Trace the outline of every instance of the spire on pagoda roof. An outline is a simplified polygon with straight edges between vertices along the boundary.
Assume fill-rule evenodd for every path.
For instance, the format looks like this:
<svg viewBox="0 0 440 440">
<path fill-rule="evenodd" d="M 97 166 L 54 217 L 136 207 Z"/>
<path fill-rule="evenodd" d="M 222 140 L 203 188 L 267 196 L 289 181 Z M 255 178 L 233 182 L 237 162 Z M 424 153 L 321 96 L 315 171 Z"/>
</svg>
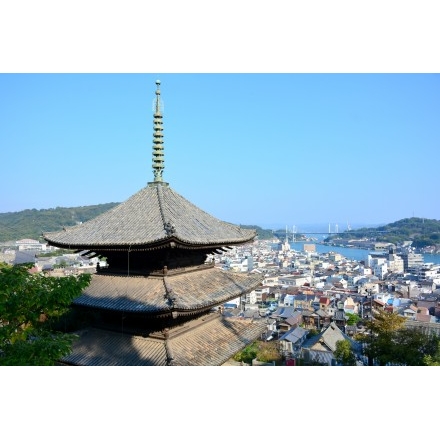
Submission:
<svg viewBox="0 0 440 440">
<path fill-rule="evenodd" d="M 230 246 L 236 246 L 251 242 L 256 236 L 256 230 L 244 228 L 231 223 L 219 220 L 196 206 L 171 188 L 169 184 L 162 180 L 162 174 L 164 169 L 162 123 L 162 104 L 160 98 L 159 79 L 157 85 L 154 114 L 153 162 L 154 180 L 124 202 L 94 218 L 81 224 L 58 231 L 43 233 L 43 238 L 55 247 L 94 250 L 136 249 L 140 251 L 152 251 L 170 247 L 195 251 L 204 250 L 208 252 Z"/>
<path fill-rule="evenodd" d="M 154 177 L 154 183 L 159 183 L 163 182 L 164 158 L 163 133 L 163 114 L 162 116 L 163 105 L 162 101 L 160 97 L 160 81 L 156 79 L 156 84 L 157 88 L 155 93 L 156 97 L 154 105 L 154 113 L 153 126 L 154 130 L 153 135 L 153 150 L 152 165 Z"/>
</svg>

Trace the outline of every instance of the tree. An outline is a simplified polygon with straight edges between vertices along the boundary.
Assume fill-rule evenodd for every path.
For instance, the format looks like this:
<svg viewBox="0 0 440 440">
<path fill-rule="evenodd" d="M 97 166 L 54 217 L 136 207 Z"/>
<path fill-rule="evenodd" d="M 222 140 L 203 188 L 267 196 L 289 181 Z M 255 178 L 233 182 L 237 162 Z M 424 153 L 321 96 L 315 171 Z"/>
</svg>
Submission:
<svg viewBox="0 0 440 440">
<path fill-rule="evenodd" d="M 363 340 L 367 345 L 365 352 L 370 361 L 375 360 L 376 364 L 381 365 L 385 365 L 389 364 L 396 365 L 418 366 L 427 365 L 428 356 L 435 356 L 438 351 L 438 344 L 439 338 L 434 335 L 427 335 L 417 329 L 410 329 L 405 327 L 406 318 L 394 313 L 389 313 L 381 310 L 376 312 L 373 320 L 366 322 L 366 326 L 370 331 L 369 335 L 363 335 Z"/>
<path fill-rule="evenodd" d="M 351 325 L 349 326 L 355 325 L 359 322 L 361 318 L 360 319 L 359 315 L 351 313 L 346 313 L 347 319 L 347 325 Z"/>
<path fill-rule="evenodd" d="M 374 319 L 370 321 L 366 321 L 365 326 L 369 330 L 369 334 L 364 335 L 362 339 L 368 344 L 365 349 L 365 353 L 368 357 L 369 361 L 369 365 L 373 365 L 373 358 L 378 365 L 385 365 L 389 363 L 395 363 L 393 349 L 394 351 L 393 336 L 396 331 L 404 327 L 405 318 L 394 313 L 390 313 L 380 310 L 375 313 Z"/>
<path fill-rule="evenodd" d="M 261 362 L 269 363 L 274 362 L 281 362 L 282 359 L 279 352 L 277 345 L 274 341 L 265 342 L 263 341 L 259 341 L 258 344 L 257 360 Z"/>
<path fill-rule="evenodd" d="M 233 359 L 238 362 L 243 362 L 248 364 L 252 364 L 252 361 L 255 359 L 261 362 L 269 363 L 272 362 L 281 362 L 282 359 L 277 349 L 277 345 L 272 341 L 268 342 L 262 341 L 254 341 L 239 352 L 234 355 Z"/>
<path fill-rule="evenodd" d="M 344 339 L 336 342 L 336 348 L 334 352 L 334 357 L 338 363 L 344 366 L 356 366 L 356 357 L 354 353 L 351 345 L 349 341 Z"/>
<path fill-rule="evenodd" d="M 0 365 L 54 365 L 56 361 L 70 352 L 74 335 L 64 333 L 58 330 L 60 319 L 69 311 L 71 303 L 91 281 L 91 274 L 82 274 L 77 276 L 59 277 L 49 277 L 39 273 L 31 273 L 32 264 L 24 264 L 11 266 L 3 264 L 0 267 Z"/>
<path fill-rule="evenodd" d="M 434 354 L 428 354 L 424 356 L 424 364 L 428 366 L 440 366 L 440 340 L 437 341 L 437 346 L 436 350 Z"/>
<path fill-rule="evenodd" d="M 238 362 L 243 362 L 249 364 L 251 364 L 253 359 L 255 359 L 257 355 L 258 351 L 258 346 L 256 342 L 253 342 L 247 346 L 242 350 L 234 355 L 233 359 Z"/>
<path fill-rule="evenodd" d="M 400 364 L 415 366 L 422 366 L 427 365 L 426 360 L 433 356 L 435 357 L 437 351 L 439 338 L 437 336 L 425 334 L 416 328 L 403 328 L 396 332 L 394 339 L 394 348 L 393 352 L 395 361 Z"/>
</svg>

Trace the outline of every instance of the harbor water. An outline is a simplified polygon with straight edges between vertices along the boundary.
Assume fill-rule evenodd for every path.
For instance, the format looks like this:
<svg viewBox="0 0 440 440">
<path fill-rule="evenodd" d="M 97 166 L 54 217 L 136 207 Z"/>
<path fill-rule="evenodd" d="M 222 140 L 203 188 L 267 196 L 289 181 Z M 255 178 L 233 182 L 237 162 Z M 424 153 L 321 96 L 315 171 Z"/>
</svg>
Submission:
<svg viewBox="0 0 440 440">
<path fill-rule="evenodd" d="M 368 255 L 373 252 L 371 250 L 356 248 L 351 248 L 334 246 L 330 246 L 322 244 L 315 244 L 315 248 L 317 253 L 322 254 L 332 252 L 338 253 L 351 260 L 361 261 L 365 261 Z M 426 253 L 421 255 L 423 255 L 425 263 L 429 263 L 440 264 L 440 254 L 434 254 Z M 312 244 L 309 242 L 304 242 L 298 241 L 296 242 L 289 242 L 290 248 L 293 250 L 302 252 L 304 244 Z"/>
</svg>

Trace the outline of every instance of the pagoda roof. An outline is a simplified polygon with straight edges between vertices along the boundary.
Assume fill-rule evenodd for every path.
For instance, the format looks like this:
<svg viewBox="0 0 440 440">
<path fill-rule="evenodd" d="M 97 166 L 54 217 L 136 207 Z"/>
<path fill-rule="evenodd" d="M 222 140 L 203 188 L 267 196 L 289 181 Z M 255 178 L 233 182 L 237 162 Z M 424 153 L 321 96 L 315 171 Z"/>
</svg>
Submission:
<svg viewBox="0 0 440 440">
<path fill-rule="evenodd" d="M 209 253 L 252 241 L 256 236 L 256 230 L 242 228 L 237 225 L 220 220 L 202 210 L 176 192 L 163 180 L 164 158 L 162 110 L 163 104 L 161 100 L 160 80 L 155 82 L 157 87 L 153 125 L 153 139 L 152 162 L 154 180 L 124 202 L 91 220 L 75 226 L 64 228 L 60 231 L 43 233 L 43 238 L 50 244 L 57 247 L 78 250 L 101 251 L 147 251 L 165 248 L 175 248 L 197 250 L 205 250 Z"/>
<path fill-rule="evenodd" d="M 61 248 L 84 249 L 112 249 L 117 250 L 131 248 L 135 250 L 151 250 L 166 247 L 171 247 L 191 249 L 198 248 L 218 248 L 243 244 L 252 241 L 256 235 L 256 230 L 242 228 L 237 225 L 220 220 L 202 210 L 176 192 L 167 183 L 152 182 L 129 198 L 129 199 L 95 218 L 81 224 L 55 232 L 48 232 L 43 234 L 44 239 L 50 244 Z"/>
<path fill-rule="evenodd" d="M 79 297 L 72 301 L 74 305 L 105 310 L 147 314 L 151 315 L 176 314 L 174 315 L 196 313 L 226 302 L 243 294 L 248 293 L 259 285 L 263 277 L 258 274 L 253 274 L 225 271 L 212 266 L 205 269 L 193 271 L 183 270 L 170 271 L 170 275 L 162 276 L 120 276 L 101 274 L 94 274 L 90 284 Z"/>
<path fill-rule="evenodd" d="M 219 366 L 223 364 L 235 354 L 250 343 L 259 338 L 266 329 L 265 320 L 256 320 L 226 317 L 216 313 L 212 313 L 203 317 L 190 321 L 179 327 L 170 330 L 166 337 L 159 332 L 144 336 L 95 328 L 89 328 L 76 332 L 79 337 L 74 340 L 71 353 L 60 360 L 61 364 L 84 366 Z"/>
</svg>

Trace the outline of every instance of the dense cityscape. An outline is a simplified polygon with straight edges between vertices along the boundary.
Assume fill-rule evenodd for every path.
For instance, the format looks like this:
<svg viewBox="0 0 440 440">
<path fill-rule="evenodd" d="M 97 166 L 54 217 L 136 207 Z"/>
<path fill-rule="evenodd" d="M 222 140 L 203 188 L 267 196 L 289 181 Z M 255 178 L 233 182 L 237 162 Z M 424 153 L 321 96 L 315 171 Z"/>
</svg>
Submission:
<svg viewBox="0 0 440 440">
<path fill-rule="evenodd" d="M 360 261 L 348 258 L 341 253 L 332 251 L 322 252 L 322 242 L 318 243 L 314 238 L 299 242 L 292 241 L 293 236 L 286 233 L 284 241 L 275 237 L 270 240 L 255 240 L 252 244 L 235 247 L 222 253 L 209 256 L 219 270 L 263 275 L 263 280 L 257 288 L 212 310 L 235 319 L 265 321 L 265 328 L 258 339 L 273 346 L 274 356 L 273 365 L 338 365 L 334 354 L 337 341 L 350 341 L 356 360 L 356 365 L 368 365 L 368 360 L 357 338 L 368 331 L 364 323 L 373 317 L 375 311 L 383 310 L 403 317 L 408 328 L 421 329 L 428 335 L 440 335 L 440 264 L 425 262 L 423 254 L 416 252 L 409 241 L 400 246 L 385 242 L 363 243 L 364 249 L 368 249 L 367 257 Z M 36 271 L 52 276 L 66 276 L 83 273 L 96 273 L 97 267 L 106 268 L 106 260 L 75 253 L 64 253 L 59 249 L 32 239 L 17 240 L 14 246 L 4 247 L 1 256 L 2 261 L 11 264 L 31 263 Z M 223 365 L 249 365 L 232 358 Z M 269 363 L 253 359 L 250 363 L 256 365 Z M 321 247 L 321 253 L 317 252 L 316 247 Z"/>
<path fill-rule="evenodd" d="M 317 254 L 314 242 L 301 243 L 303 252 L 292 250 L 293 244 L 286 239 L 284 242 L 263 241 L 252 247 L 238 249 L 219 260 L 228 270 L 257 271 L 264 273 L 265 278 L 261 287 L 234 304 L 239 315 L 256 317 L 256 313 L 269 317 L 268 336 L 279 340 L 279 348 L 285 358 L 306 356 L 330 365 L 334 360 L 322 346 L 322 341 L 318 344 L 306 340 L 305 332 L 298 329 L 322 329 L 333 324 L 339 329 L 341 341 L 345 334 L 353 337 L 366 329 L 363 325 L 348 325 L 349 317 L 355 315 L 364 320 L 369 318 L 375 310 L 385 310 L 405 317 L 407 324 L 413 327 L 424 327 L 424 331 L 440 334 L 440 310 L 439 305 L 440 265 L 432 263 L 425 263 L 422 254 L 415 253 L 409 242 L 400 248 L 388 243 L 376 242 L 365 261 L 350 260 L 338 253 L 332 252 Z"/>
</svg>

